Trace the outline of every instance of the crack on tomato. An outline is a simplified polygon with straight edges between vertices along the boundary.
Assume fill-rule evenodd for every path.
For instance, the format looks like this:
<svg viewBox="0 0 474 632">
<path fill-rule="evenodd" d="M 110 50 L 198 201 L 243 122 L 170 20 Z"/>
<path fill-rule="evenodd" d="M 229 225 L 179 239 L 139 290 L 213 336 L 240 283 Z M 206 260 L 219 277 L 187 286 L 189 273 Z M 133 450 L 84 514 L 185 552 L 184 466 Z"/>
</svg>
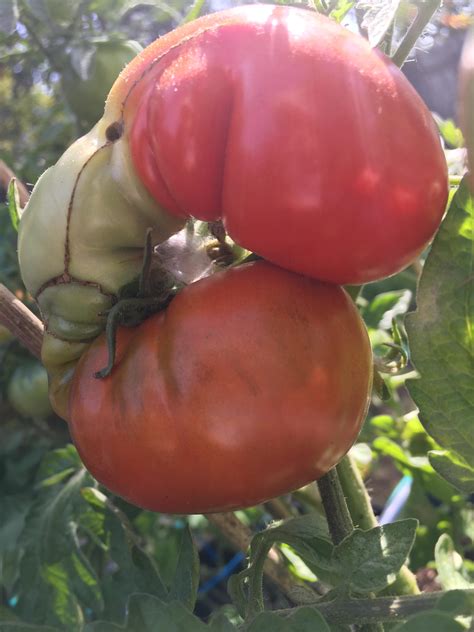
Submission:
<svg viewBox="0 0 474 632">
<path fill-rule="evenodd" d="M 69 201 L 67 212 L 66 225 L 65 250 L 64 251 L 64 274 L 69 275 L 69 268 L 71 256 L 70 253 L 70 227 L 74 200 L 79 181 L 86 168 L 95 156 L 104 149 L 110 147 L 111 143 L 112 142 L 108 141 L 89 156 L 80 169 L 76 177 Z"/>
<path fill-rule="evenodd" d="M 109 298 L 113 301 L 116 301 L 116 295 L 109 292 L 105 292 L 100 284 L 92 281 L 85 281 L 71 275 L 67 272 L 64 273 L 53 278 L 44 283 L 33 297 L 37 301 L 42 292 L 48 288 L 62 285 L 75 284 L 85 287 L 94 287 L 104 296 Z"/>
<path fill-rule="evenodd" d="M 81 340 L 73 340 L 61 337 L 49 329 L 49 321 L 44 318 L 43 322 L 45 333 L 56 340 L 70 344 L 86 344 L 94 342 L 97 338 L 97 335 L 92 337 L 80 339 Z"/>
</svg>

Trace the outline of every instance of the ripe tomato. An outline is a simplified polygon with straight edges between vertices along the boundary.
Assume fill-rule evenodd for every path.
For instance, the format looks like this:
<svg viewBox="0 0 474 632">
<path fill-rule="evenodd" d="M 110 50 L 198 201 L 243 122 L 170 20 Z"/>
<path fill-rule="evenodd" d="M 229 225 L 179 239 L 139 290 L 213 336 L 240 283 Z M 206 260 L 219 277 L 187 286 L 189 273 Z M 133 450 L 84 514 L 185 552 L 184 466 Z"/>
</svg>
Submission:
<svg viewBox="0 0 474 632">
<path fill-rule="evenodd" d="M 101 335 L 83 355 L 77 367 L 70 395 L 70 425 L 73 439 L 86 466 L 100 482 L 129 501 L 147 509 L 176 513 L 205 513 L 252 505 L 297 488 L 321 476 L 337 463 L 354 442 L 365 415 L 372 376 L 372 357 L 366 330 L 354 304 L 342 288 L 311 280 L 260 261 L 222 272 L 187 286 L 166 309 L 134 329 L 119 329 L 117 363 L 110 377 L 98 381 L 92 375 L 107 362 L 105 337 Z"/>
<path fill-rule="evenodd" d="M 447 170 L 437 131 L 429 111 L 397 67 L 362 38 L 315 12 L 283 6 L 249 5 L 206 16 L 157 40 L 127 67 L 109 93 L 107 117 L 114 111 L 123 113 L 124 139 L 130 139 L 131 153 L 137 173 L 156 200 L 170 213 L 212 221 L 222 218 L 231 237 L 242 246 L 283 267 L 329 282 L 361 284 L 390 275 L 409 264 L 433 236 L 444 212 L 447 195 Z"/>
</svg>

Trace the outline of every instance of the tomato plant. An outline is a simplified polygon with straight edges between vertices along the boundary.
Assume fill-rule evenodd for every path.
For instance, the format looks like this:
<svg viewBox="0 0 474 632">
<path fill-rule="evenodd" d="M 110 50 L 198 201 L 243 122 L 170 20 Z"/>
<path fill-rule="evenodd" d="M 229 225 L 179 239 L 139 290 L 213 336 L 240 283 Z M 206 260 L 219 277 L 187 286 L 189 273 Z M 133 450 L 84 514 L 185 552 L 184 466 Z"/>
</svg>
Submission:
<svg viewBox="0 0 474 632">
<path fill-rule="evenodd" d="M 447 192 L 446 164 L 431 115 L 395 65 L 358 36 L 318 14 L 295 8 L 256 5 L 232 9 L 196 20 L 159 39 L 128 65 L 111 89 L 103 117 L 89 133 L 75 142 L 38 182 L 20 223 L 19 255 L 24 283 L 38 302 L 47 325 L 43 358 L 48 369 L 56 373 L 63 392 L 62 368 L 73 366 L 88 343 L 104 329 L 104 313 L 114 304 L 122 288 L 139 275 L 144 232 L 152 226 L 154 246 L 178 230 L 189 215 L 208 220 L 222 219 L 233 240 L 280 266 L 322 280 L 341 283 L 361 283 L 392 274 L 410 262 L 433 236 L 444 210 Z M 44 256 L 43 244 L 48 242 L 48 257 Z"/>
<path fill-rule="evenodd" d="M 189 285 L 174 299 L 166 311 L 152 317 L 137 328 L 119 331 L 117 361 L 111 377 L 95 380 L 94 373 L 106 363 L 106 337 L 100 336 L 78 363 L 70 398 L 70 426 L 74 441 L 87 468 L 108 488 L 143 508 L 175 513 L 210 512 L 251 505 L 294 489 L 321 476 L 339 461 L 355 440 L 366 411 L 371 382 L 372 358 L 367 333 L 352 301 L 341 288 L 316 282 L 260 261 L 232 269 Z"/>
</svg>

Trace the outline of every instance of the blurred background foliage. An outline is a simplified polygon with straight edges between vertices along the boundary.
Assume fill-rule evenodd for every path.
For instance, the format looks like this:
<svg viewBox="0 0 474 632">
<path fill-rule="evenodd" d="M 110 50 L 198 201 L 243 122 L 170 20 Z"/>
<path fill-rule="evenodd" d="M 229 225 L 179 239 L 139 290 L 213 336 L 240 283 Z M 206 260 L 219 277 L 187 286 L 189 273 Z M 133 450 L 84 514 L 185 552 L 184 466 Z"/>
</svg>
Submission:
<svg viewBox="0 0 474 632">
<path fill-rule="evenodd" d="M 237 620 L 224 586 L 229 574 L 242 568 L 243 554 L 235 550 L 202 516 L 180 517 L 144 512 L 107 493 L 84 471 L 69 438 L 66 425 L 49 410 L 44 369 L 0 327 L 0 616 L 74 629 L 101 616 L 121 622 L 127 595 L 141 585 L 152 593 L 157 584 L 155 564 L 165 585 L 171 586 L 186 524 L 192 525 L 202 567 L 196 613 L 205 619 L 221 610 Z M 100 117 L 106 95 L 120 69 L 138 50 L 191 16 L 226 7 L 226 1 L 190 4 L 187 0 L 142 2 L 131 0 L 0 0 L 0 159 L 30 188 L 45 168 L 56 161 L 68 145 Z M 452 545 L 466 560 L 457 570 L 466 581 L 474 579 L 474 510 L 471 502 L 437 475 L 426 458 L 426 451 L 436 446 L 420 424 L 404 383 L 414 372 L 399 353 L 388 357 L 386 343 L 404 344 L 402 316 L 414 307 L 414 294 L 422 263 L 417 263 L 394 277 L 365 287 L 357 301 L 369 329 L 376 356 L 388 366 L 385 385 L 375 394 L 363 432 L 352 451 L 372 496 L 373 505 L 382 522 L 405 516 L 417 517 L 421 523 L 409 563 L 425 591 L 442 587 L 434 556 L 435 543 L 443 533 L 452 538 Z M 468 26 L 473 22 L 474 9 L 469 1 L 444 3 L 404 70 L 439 117 L 453 176 L 464 170 L 463 142 L 455 121 L 455 75 L 462 43 Z M 273 520 L 323 510 L 315 484 L 293 494 L 237 515 L 256 532 Z M 4 175 L 0 180 L 0 281 L 34 309 L 21 283 L 16 261 L 16 237 L 4 202 L 8 178 Z M 364 13 L 369 3 L 315 3 L 328 13 L 337 9 L 347 25 L 364 33 Z M 310 579 L 317 587 L 317 580 L 288 546 L 278 553 L 295 578 Z M 274 607 L 285 607 L 288 601 L 269 583 L 265 594 Z M 397 19 L 401 25 L 411 18 L 414 3 L 403 2 Z"/>
</svg>

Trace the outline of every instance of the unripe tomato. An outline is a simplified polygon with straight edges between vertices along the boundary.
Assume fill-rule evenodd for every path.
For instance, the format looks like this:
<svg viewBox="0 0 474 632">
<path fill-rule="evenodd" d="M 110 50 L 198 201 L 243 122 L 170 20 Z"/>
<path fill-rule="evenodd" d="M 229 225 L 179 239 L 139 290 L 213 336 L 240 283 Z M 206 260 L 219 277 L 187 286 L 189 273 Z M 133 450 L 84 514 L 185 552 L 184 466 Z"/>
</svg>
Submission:
<svg viewBox="0 0 474 632">
<path fill-rule="evenodd" d="M 42 365 L 37 362 L 29 362 L 16 368 L 8 384 L 7 396 L 10 404 L 17 412 L 26 417 L 44 417 L 52 413 L 52 410 L 48 395 L 48 378 L 46 370 Z"/>
<path fill-rule="evenodd" d="M 221 272 L 187 286 L 164 311 L 152 317 L 135 329 L 119 329 L 117 363 L 110 377 L 99 380 L 93 374 L 107 363 L 106 337 L 100 336 L 83 355 L 76 370 L 70 397 L 70 426 L 74 442 L 87 468 L 103 484 L 132 503 L 151 510 L 176 513 L 205 513 L 249 506 L 297 488 L 323 475 L 340 460 L 355 440 L 365 415 L 372 378 L 372 358 L 367 333 L 355 306 L 343 289 L 305 278 L 261 261 Z"/>
<path fill-rule="evenodd" d="M 85 125 L 91 127 L 102 116 L 107 95 L 114 82 L 121 71 L 143 48 L 137 41 L 129 40 L 127 41 L 115 41 L 103 42 L 96 44 L 96 49 L 91 59 L 87 78 L 82 80 L 73 69 L 65 70 L 62 74 L 62 84 L 67 101 L 77 118 Z"/>
<path fill-rule="evenodd" d="M 0 326 L 0 345 L 11 340 L 13 337 L 9 330 L 5 327 L 1 325 Z"/>
<path fill-rule="evenodd" d="M 119 77 L 108 98 L 108 110 L 123 111 L 124 134 L 130 134 L 131 154 L 138 174 L 157 201 L 170 213 L 212 221 L 222 218 L 230 236 L 242 246 L 283 267 L 329 282 L 361 284 L 390 275 L 409 264 L 433 236 L 444 212 L 447 195 L 447 169 L 436 127 L 426 106 L 397 67 L 361 37 L 315 12 L 285 6 L 251 5 L 209 15 L 184 26 L 152 43 Z"/>
</svg>

